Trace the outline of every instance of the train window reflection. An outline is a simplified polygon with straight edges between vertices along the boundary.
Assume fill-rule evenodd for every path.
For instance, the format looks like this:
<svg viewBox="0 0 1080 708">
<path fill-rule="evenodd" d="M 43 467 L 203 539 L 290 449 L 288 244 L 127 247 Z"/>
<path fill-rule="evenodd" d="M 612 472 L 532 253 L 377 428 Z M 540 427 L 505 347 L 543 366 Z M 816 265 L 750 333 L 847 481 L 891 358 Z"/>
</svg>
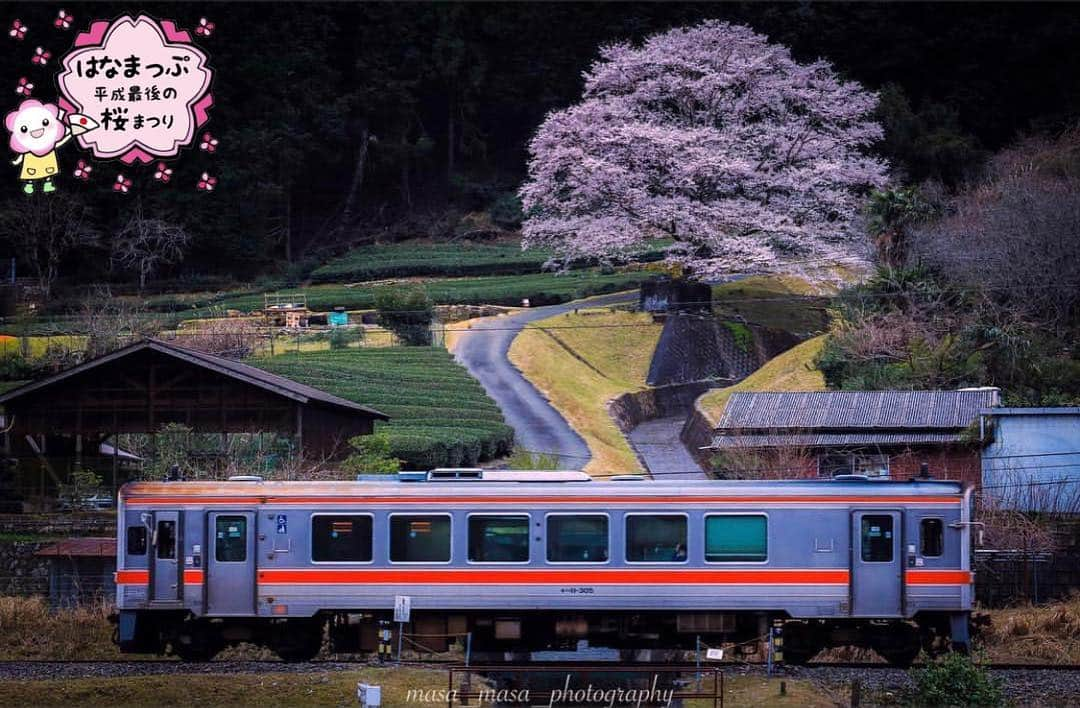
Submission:
<svg viewBox="0 0 1080 708">
<path fill-rule="evenodd" d="M 160 520 L 157 525 L 156 543 L 157 551 L 157 557 L 160 559 L 176 559 L 176 520 Z"/>
<path fill-rule="evenodd" d="M 767 560 L 767 518 L 763 515 L 708 515 L 705 520 L 705 561 L 710 562 L 763 562 Z"/>
<path fill-rule="evenodd" d="M 390 560 L 394 562 L 449 562 L 451 558 L 451 520 L 449 516 L 439 515 L 395 515 L 390 517 Z"/>
<path fill-rule="evenodd" d="M 472 562 L 527 562 L 529 558 L 529 516 L 497 516 L 470 516 L 468 520 L 468 560 Z"/>
<path fill-rule="evenodd" d="M 215 559 L 220 562 L 245 562 L 247 553 L 247 519 L 242 516 L 217 516 L 215 522 Z"/>
<path fill-rule="evenodd" d="M 372 549 L 373 521 L 371 515 L 314 515 L 312 519 L 312 560 L 316 562 L 368 562 L 372 560 Z"/>
<path fill-rule="evenodd" d="M 635 514 L 626 516 L 626 561 L 631 562 L 685 562 L 687 558 L 687 518 L 683 515 L 641 515 Z"/>
<path fill-rule="evenodd" d="M 555 562 L 603 563 L 608 561 L 608 517 L 604 515 L 554 515 L 547 518 L 547 561 Z"/>
<path fill-rule="evenodd" d="M 130 526 L 127 530 L 127 540 L 126 547 L 128 555 L 145 555 L 147 550 L 147 531 L 146 526 Z"/>
<path fill-rule="evenodd" d="M 943 520 L 936 518 L 925 518 L 921 520 L 920 536 L 921 548 L 921 555 L 928 557 L 938 557 L 943 555 Z"/>
<path fill-rule="evenodd" d="M 893 534 L 893 517 L 888 515 L 866 515 L 861 518 L 861 557 L 864 562 L 891 562 L 893 558 L 894 539 Z"/>
</svg>

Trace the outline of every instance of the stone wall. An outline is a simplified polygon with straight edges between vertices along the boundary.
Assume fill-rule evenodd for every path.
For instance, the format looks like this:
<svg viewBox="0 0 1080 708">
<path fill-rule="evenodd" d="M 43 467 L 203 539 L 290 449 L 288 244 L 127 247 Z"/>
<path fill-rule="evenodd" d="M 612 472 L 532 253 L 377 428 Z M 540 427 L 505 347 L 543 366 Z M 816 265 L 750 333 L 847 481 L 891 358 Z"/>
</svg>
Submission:
<svg viewBox="0 0 1080 708">
<path fill-rule="evenodd" d="M 717 386 L 726 386 L 730 382 L 722 381 L 699 381 L 654 388 L 622 394 L 608 403 L 609 414 L 622 432 L 627 434 L 644 421 L 664 417 L 683 416 L 693 405 L 695 400 L 706 391 Z"/>
<path fill-rule="evenodd" d="M 14 541 L 12 542 L 0 542 L 0 595 L 29 595 L 36 594 L 47 595 L 49 590 L 49 558 L 36 557 L 34 553 L 53 542 L 45 541 Z"/>
</svg>

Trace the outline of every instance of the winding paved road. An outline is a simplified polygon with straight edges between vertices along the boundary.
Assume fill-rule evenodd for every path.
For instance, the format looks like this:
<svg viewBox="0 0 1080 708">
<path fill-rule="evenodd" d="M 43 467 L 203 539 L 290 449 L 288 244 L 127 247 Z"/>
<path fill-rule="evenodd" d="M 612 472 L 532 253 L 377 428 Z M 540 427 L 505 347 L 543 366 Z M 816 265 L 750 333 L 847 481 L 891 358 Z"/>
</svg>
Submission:
<svg viewBox="0 0 1080 708">
<path fill-rule="evenodd" d="M 525 450 L 557 455 L 562 469 L 581 469 L 592 459 L 587 445 L 581 437 L 509 360 L 508 352 L 514 338 L 528 323 L 571 311 L 578 307 L 603 306 L 635 301 L 638 297 L 636 292 L 598 296 L 559 305 L 540 307 L 475 324 L 459 341 L 454 355 L 482 385 L 499 406 L 507 423 L 514 429 L 516 444 Z"/>
</svg>

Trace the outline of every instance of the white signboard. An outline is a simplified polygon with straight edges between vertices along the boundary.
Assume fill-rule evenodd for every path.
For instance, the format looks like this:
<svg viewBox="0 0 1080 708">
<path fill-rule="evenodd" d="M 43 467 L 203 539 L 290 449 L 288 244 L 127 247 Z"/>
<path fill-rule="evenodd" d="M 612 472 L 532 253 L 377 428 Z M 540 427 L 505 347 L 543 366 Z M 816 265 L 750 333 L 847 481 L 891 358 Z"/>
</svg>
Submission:
<svg viewBox="0 0 1080 708">
<path fill-rule="evenodd" d="M 404 623 L 410 621 L 411 601 L 411 596 L 395 596 L 394 621 Z"/>
<path fill-rule="evenodd" d="M 706 656 L 707 660 L 716 660 L 718 661 L 723 659 L 723 649 L 717 649 L 711 648 L 707 650 Z"/>
</svg>

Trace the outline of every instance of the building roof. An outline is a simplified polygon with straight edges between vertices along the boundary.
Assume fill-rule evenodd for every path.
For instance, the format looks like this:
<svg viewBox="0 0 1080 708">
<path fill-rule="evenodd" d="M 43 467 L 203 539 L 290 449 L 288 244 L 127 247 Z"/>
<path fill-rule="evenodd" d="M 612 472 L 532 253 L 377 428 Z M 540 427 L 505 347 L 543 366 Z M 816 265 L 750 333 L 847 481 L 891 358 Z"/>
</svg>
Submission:
<svg viewBox="0 0 1080 708">
<path fill-rule="evenodd" d="M 882 445 L 962 442 L 964 432 L 978 417 L 981 410 L 994 406 L 997 401 L 998 389 L 974 389 L 955 391 L 783 392 L 738 392 L 731 395 L 717 428 L 712 448 L 748 447 Z"/>
<path fill-rule="evenodd" d="M 87 537 L 83 538 L 69 538 L 36 551 L 35 556 L 92 557 L 116 557 L 116 539 L 103 537 Z"/>
<path fill-rule="evenodd" d="M 139 341 L 107 354 L 17 388 L 0 395 L 0 405 L 94 368 L 144 350 L 151 350 L 221 374 L 305 404 L 312 403 L 322 404 L 329 407 L 364 413 L 377 419 L 389 420 L 389 416 L 374 409 L 295 381 L 243 363 L 153 338 Z"/>
</svg>

